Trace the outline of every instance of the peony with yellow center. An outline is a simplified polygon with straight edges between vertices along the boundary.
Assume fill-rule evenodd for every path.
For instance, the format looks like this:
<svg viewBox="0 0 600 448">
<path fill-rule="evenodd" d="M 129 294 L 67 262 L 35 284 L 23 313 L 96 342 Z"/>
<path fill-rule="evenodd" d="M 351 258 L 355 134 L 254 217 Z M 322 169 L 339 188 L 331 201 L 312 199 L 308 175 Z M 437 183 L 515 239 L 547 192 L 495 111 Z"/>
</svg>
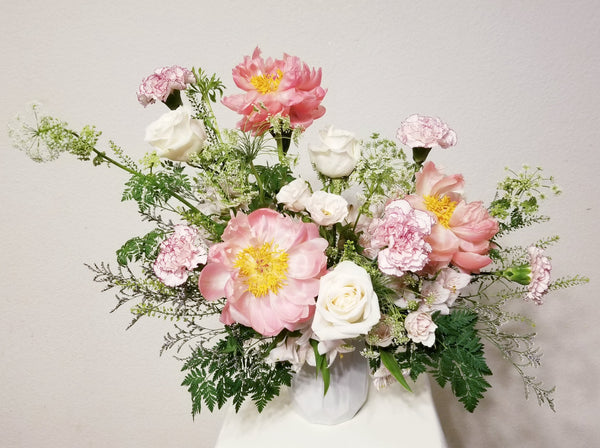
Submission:
<svg viewBox="0 0 600 448">
<path fill-rule="evenodd" d="M 274 336 L 284 329 L 293 331 L 303 326 L 314 315 L 315 299 L 319 290 L 319 279 L 326 269 L 327 259 L 324 252 L 328 242 L 319 236 L 318 227 L 312 223 L 305 223 L 280 214 L 270 209 L 259 209 L 247 215 L 241 212 L 231 219 L 222 236 L 222 242 L 210 246 L 207 264 L 199 275 L 199 289 L 206 300 L 227 299 L 220 320 L 227 325 L 236 322 L 252 328 L 264 336 Z"/>
</svg>

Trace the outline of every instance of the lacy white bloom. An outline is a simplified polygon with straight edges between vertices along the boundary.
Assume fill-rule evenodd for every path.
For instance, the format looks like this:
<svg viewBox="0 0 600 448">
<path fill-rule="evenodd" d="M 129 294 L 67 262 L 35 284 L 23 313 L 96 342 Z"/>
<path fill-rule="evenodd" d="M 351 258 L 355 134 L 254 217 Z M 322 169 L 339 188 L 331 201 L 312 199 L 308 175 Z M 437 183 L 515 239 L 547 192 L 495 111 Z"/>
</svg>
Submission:
<svg viewBox="0 0 600 448">
<path fill-rule="evenodd" d="M 386 206 L 383 218 L 379 219 L 374 219 L 369 227 L 369 232 L 372 236 L 370 242 L 372 250 L 387 247 L 378 253 L 378 264 L 381 271 L 389 275 L 402 276 L 406 271 L 416 272 L 422 269 L 428 263 L 428 255 L 431 250 L 430 245 L 424 240 L 431 232 L 434 219 L 425 212 L 414 209 L 406 200 L 394 200 Z"/>
<path fill-rule="evenodd" d="M 200 264 L 205 264 L 207 260 L 208 250 L 206 245 L 202 240 L 197 229 L 183 225 L 176 225 L 172 235 L 160 244 L 160 252 L 153 265 L 153 269 L 158 278 L 167 286 L 177 286 L 182 284 L 187 280 L 190 271 Z"/>
<path fill-rule="evenodd" d="M 388 369 L 382 364 L 372 375 L 374 387 L 379 391 L 380 391 L 396 381 L 396 380 Z"/>
<path fill-rule="evenodd" d="M 187 162 L 192 155 L 201 151 L 207 138 L 203 121 L 192 118 L 190 109 L 183 107 L 179 107 L 178 109 L 165 113 L 160 118 L 149 125 L 146 129 L 145 140 L 158 150 L 158 155 L 175 161 L 180 161 Z"/>
<path fill-rule="evenodd" d="M 530 246 L 528 249 L 528 253 L 530 258 L 531 272 L 531 280 L 528 287 L 528 292 L 525 298 L 527 300 L 531 300 L 538 305 L 543 304 L 543 296 L 547 293 L 550 282 L 550 275 L 552 267 L 548 258 L 543 255 L 543 250 L 535 246 Z"/>
<path fill-rule="evenodd" d="M 176 66 L 165 67 L 158 69 L 152 74 L 145 78 L 139 86 L 137 94 L 138 101 L 145 107 L 149 104 L 151 104 L 158 100 L 164 102 L 174 90 L 182 90 L 186 89 L 188 84 L 195 82 L 195 77 L 193 73 L 186 68 L 175 65 Z"/>
<path fill-rule="evenodd" d="M 436 117 L 423 116 L 415 114 L 407 118 L 400 126 L 397 133 L 397 138 L 404 144 L 412 148 L 418 147 L 429 148 L 437 146 L 445 149 L 456 144 L 456 135 L 454 131 L 448 127 L 448 125 Z"/>
<path fill-rule="evenodd" d="M 328 226 L 343 221 L 348 214 L 348 202 L 341 196 L 321 191 L 316 191 L 306 203 L 306 209 L 310 214 L 313 221 L 317 224 L 323 226 Z"/>
<path fill-rule="evenodd" d="M 430 314 L 425 312 L 417 311 L 409 313 L 405 319 L 405 323 L 404 323 L 407 335 L 411 340 L 417 343 L 421 343 L 430 348 L 435 342 L 435 330 L 437 326 L 433 321 Z"/>
<path fill-rule="evenodd" d="M 320 279 L 320 286 L 312 328 L 321 341 L 351 338 L 367 333 L 380 320 L 380 310 L 377 296 L 373 290 L 370 276 L 365 269 L 349 261 L 343 261 Z"/>
<path fill-rule="evenodd" d="M 311 161 L 319 172 L 331 178 L 338 178 L 348 176 L 354 169 L 361 155 L 361 151 L 360 144 L 353 134 L 347 131 L 334 128 L 331 126 L 326 129 L 320 131 L 321 146 L 309 145 L 308 149 Z"/>
<path fill-rule="evenodd" d="M 299 178 L 282 187 L 276 196 L 277 203 L 282 203 L 286 209 L 296 212 L 303 211 L 306 207 L 306 202 L 310 199 L 311 195 L 310 189 L 308 183 L 302 179 Z"/>
</svg>

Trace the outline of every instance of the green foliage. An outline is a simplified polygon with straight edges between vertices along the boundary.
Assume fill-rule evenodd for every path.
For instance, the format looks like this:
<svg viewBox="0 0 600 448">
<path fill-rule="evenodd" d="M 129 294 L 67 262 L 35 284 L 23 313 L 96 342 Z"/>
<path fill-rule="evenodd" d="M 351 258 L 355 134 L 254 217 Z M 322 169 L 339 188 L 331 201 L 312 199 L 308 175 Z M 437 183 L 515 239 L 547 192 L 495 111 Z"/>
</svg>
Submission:
<svg viewBox="0 0 600 448">
<path fill-rule="evenodd" d="M 496 195 L 489 208 L 490 214 L 498 220 L 499 228 L 498 237 L 508 232 L 539 222 L 547 221 L 549 217 L 539 214 L 539 205 L 546 197 L 547 193 L 551 192 L 556 195 L 560 194 L 560 190 L 554 182 L 553 177 L 543 177 L 541 167 L 531 171 L 530 167 L 524 166 L 521 172 L 517 173 L 507 168 L 508 176 L 498 184 Z"/>
<path fill-rule="evenodd" d="M 109 145 L 119 161 L 123 164 L 122 165 L 128 168 L 133 171 L 139 171 L 139 168 L 135 162 L 124 152 L 122 148 L 117 145 L 113 141 L 109 141 Z"/>
<path fill-rule="evenodd" d="M 204 148 L 202 152 L 191 158 L 191 163 L 197 168 L 195 180 L 195 189 L 200 192 L 204 200 L 224 209 L 229 208 L 236 209 L 241 207 L 246 208 L 251 201 L 259 194 L 257 185 L 251 181 L 252 171 L 252 164 L 248 162 L 248 153 L 245 146 L 245 140 L 240 138 L 238 132 L 227 132 L 222 135 L 224 141 Z M 251 145 L 256 145 L 262 140 L 254 140 Z"/>
<path fill-rule="evenodd" d="M 190 196 L 192 188 L 189 177 L 184 172 L 184 167 L 178 164 L 174 164 L 168 160 L 161 163 L 164 170 L 154 173 L 144 174 L 136 173 L 125 183 L 126 187 L 122 196 L 122 200 L 135 200 L 138 204 L 139 210 L 144 213 L 154 207 L 164 207 L 170 199 L 177 195 Z"/>
<path fill-rule="evenodd" d="M 212 110 L 211 103 L 216 103 L 218 99 L 222 96 L 225 86 L 215 74 L 209 77 L 207 73 L 200 68 L 196 69 L 192 67 L 192 71 L 196 79 L 196 83 L 189 85 L 185 92 L 190 102 L 196 113 L 195 118 L 203 120 L 207 132 L 208 140 L 211 144 L 218 144 L 220 140 L 220 134 L 216 119 Z"/>
<path fill-rule="evenodd" d="M 410 369 L 410 378 L 416 379 L 421 373 L 430 372 L 442 388 L 449 382 L 454 394 L 469 412 L 473 412 L 484 393 L 490 386 L 484 377 L 492 374 L 487 364 L 484 355 L 483 347 L 476 329 L 477 319 L 477 314 L 467 310 L 456 310 L 448 315 L 434 314 L 434 320 L 438 327 L 436 331 L 436 343 L 431 349 L 410 343 L 405 352 L 395 354 L 399 367 Z"/>
<path fill-rule="evenodd" d="M 410 193 L 414 187 L 412 180 L 416 168 L 407 162 L 406 154 L 398 147 L 394 141 L 382 138 L 375 132 L 368 141 L 362 141 L 362 151 L 361 158 L 350 177 L 350 181 L 361 185 L 365 199 L 364 203 L 361 207 L 360 213 L 370 215 L 369 209 L 371 205 L 382 201 L 393 194 Z"/>
<path fill-rule="evenodd" d="M 44 162 L 54 160 L 63 152 L 68 152 L 83 160 L 89 160 L 94 150 L 101 133 L 93 126 L 84 126 L 79 133 L 69 129 L 68 124 L 52 117 L 39 114 L 39 105 L 33 104 L 31 108 L 35 124 L 31 125 L 18 116 L 9 128 L 9 135 L 15 147 L 23 151 L 33 160 L 37 162 Z"/>
<path fill-rule="evenodd" d="M 250 205 L 251 210 L 263 207 L 267 207 L 272 204 L 277 202 L 275 198 L 280 189 L 285 185 L 294 180 L 288 165 L 277 164 L 272 166 L 265 166 L 259 165 L 255 167 L 255 178 L 258 180 L 257 183 L 260 187 L 259 195 L 254 198 Z"/>
<path fill-rule="evenodd" d="M 164 232 L 160 230 L 156 229 L 141 237 L 134 237 L 127 241 L 117 252 L 117 260 L 120 265 L 123 266 L 127 265 L 130 261 L 149 260 L 154 260 L 159 246 L 164 237 Z"/>
<path fill-rule="evenodd" d="M 324 354 L 320 354 L 318 348 L 318 341 L 311 339 L 310 341 L 315 357 L 315 364 L 317 376 L 320 372 L 323 379 L 324 391 L 323 395 L 326 395 L 329 388 L 330 382 L 330 373 L 327 356 Z"/>
<path fill-rule="evenodd" d="M 268 364 L 264 358 L 269 349 L 270 343 L 255 341 L 256 333 L 252 330 L 239 325 L 227 326 L 227 337 L 223 338 L 213 348 L 197 347 L 193 353 L 187 360 L 182 369 L 188 372 L 182 384 L 187 387 L 192 399 L 192 414 L 197 415 L 205 405 L 211 412 L 216 407 L 221 408 L 230 398 L 237 412 L 248 396 L 253 400 L 260 413 L 269 401 L 279 395 L 282 386 L 290 386 L 292 377 L 291 366 L 288 362 Z"/>
<path fill-rule="evenodd" d="M 386 350 L 381 349 L 379 353 L 380 355 L 382 364 L 386 367 L 398 382 L 407 390 L 411 393 L 411 390 L 403 375 L 402 371 L 398 362 L 392 353 Z"/>
</svg>

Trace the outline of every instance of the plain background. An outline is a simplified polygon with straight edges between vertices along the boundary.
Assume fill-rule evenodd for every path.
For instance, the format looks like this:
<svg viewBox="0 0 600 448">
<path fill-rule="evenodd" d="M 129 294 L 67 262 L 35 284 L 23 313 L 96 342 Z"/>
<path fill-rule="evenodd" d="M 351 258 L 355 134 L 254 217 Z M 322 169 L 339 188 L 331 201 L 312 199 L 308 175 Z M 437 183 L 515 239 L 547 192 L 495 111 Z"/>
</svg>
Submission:
<svg viewBox="0 0 600 448">
<path fill-rule="evenodd" d="M 138 160 L 149 148 L 143 141 L 144 127 L 166 110 L 160 106 L 141 108 L 134 95 L 140 80 L 158 67 L 175 64 L 199 67 L 218 74 L 234 93 L 230 70 L 259 44 L 266 56 L 296 55 L 322 70 L 327 114 L 308 130 L 300 145 L 301 153 L 329 123 L 365 138 L 374 130 L 392 138 L 400 122 L 414 112 L 440 116 L 457 131 L 459 144 L 448 151 L 437 150 L 431 157 L 450 172 L 464 173 L 468 200 L 490 200 L 505 166 L 540 165 L 564 188 L 564 194 L 546 203 L 552 222 L 519 234 L 523 244 L 551 234 L 561 234 L 561 242 L 551 250 L 555 277 L 578 272 L 590 276 L 591 284 L 550 295 L 542 307 L 525 304 L 516 307 L 537 320 L 538 342 L 545 354 L 543 368 L 535 372 L 548 385 L 556 384 L 556 413 L 524 399 L 521 380 L 491 347 L 488 352 L 493 388 L 472 416 L 447 391 L 433 387 L 440 419 L 451 447 L 588 447 L 600 444 L 598 421 L 600 365 L 598 354 L 597 253 L 599 145 L 600 11 L 597 1 L 378 1 L 235 2 L 128 0 L 93 2 L 2 1 L 0 16 L 2 26 L 0 123 L 6 123 L 32 99 L 43 103 L 46 111 L 69 122 L 75 129 L 90 122 L 104 132 L 103 145 L 112 138 Z M 147 230 L 131 203 L 120 203 L 121 186 L 127 177 L 116 169 L 96 168 L 67 156 L 47 165 L 37 165 L 11 146 L 5 131 L 0 133 L 1 260 L 0 279 L 0 436 L 4 447 L 212 447 L 223 415 L 205 413 L 193 420 L 177 359 L 157 355 L 168 324 L 149 319 L 124 332 L 131 317 L 126 309 L 110 314 L 114 301 L 111 293 L 102 293 L 83 263 L 106 261 L 114 263 L 114 252 L 124 241 Z M 233 127 L 238 117 L 219 106 L 217 113 L 223 126 Z M 401 446 L 402 421 L 393 430 Z M 293 446 L 293 436 L 281 446 Z"/>
</svg>

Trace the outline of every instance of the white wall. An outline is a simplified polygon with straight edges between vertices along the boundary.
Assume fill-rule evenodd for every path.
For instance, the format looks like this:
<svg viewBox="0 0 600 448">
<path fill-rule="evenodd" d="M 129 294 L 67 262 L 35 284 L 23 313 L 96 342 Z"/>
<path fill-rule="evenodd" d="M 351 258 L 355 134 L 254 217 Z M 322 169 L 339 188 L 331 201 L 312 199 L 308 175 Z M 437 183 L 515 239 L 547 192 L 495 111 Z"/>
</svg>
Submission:
<svg viewBox="0 0 600 448">
<path fill-rule="evenodd" d="M 259 44 L 266 55 L 294 54 L 323 69 L 327 114 L 305 135 L 304 145 L 329 123 L 365 136 L 376 129 L 392 138 L 400 121 L 415 112 L 442 116 L 459 134 L 458 147 L 432 155 L 450 171 L 464 173 L 469 200 L 490 200 L 505 165 L 539 164 L 555 176 L 566 192 L 547 206 L 554 220 L 538 230 L 543 234 L 559 233 L 563 240 L 552 251 L 556 277 L 579 271 L 592 277 L 591 285 L 554 294 L 543 307 L 523 306 L 535 319 L 546 361 L 538 376 L 556 387 L 557 414 L 524 399 L 519 377 L 489 348 L 493 389 L 472 416 L 446 392 L 434 387 L 438 410 L 451 447 L 590 447 L 600 443 L 597 421 L 599 364 L 597 348 L 599 307 L 594 292 L 598 280 L 596 226 L 600 218 L 598 205 L 600 70 L 600 9 L 596 1 L 455 1 L 435 2 L 375 1 L 236 2 L 129 0 L 96 2 L 23 0 L 1 3 L 2 53 L 0 123 L 5 123 L 30 100 L 42 101 L 48 111 L 77 127 L 92 122 L 138 159 L 147 149 L 142 140 L 144 127 L 164 110 L 159 106 L 143 109 L 134 98 L 139 81 L 157 67 L 173 64 L 201 67 L 219 74 L 233 92 L 230 69 Z M 126 309 L 109 315 L 114 302 L 111 294 L 102 294 L 82 263 L 114 259 L 115 248 L 147 227 L 139 222 L 133 205 L 119 203 L 124 174 L 114 169 L 96 168 L 66 157 L 47 165 L 36 165 L 10 146 L 5 132 L 1 133 L 0 179 L 2 247 L 0 277 L 0 433 L 5 447 L 211 447 L 219 430 L 220 415 L 205 414 L 193 421 L 177 360 L 157 356 L 165 328 L 162 322 L 148 320 L 125 332 L 130 317 Z M 217 112 L 223 123 L 232 127 L 237 118 L 223 107 Z M 402 441 L 402 421 L 395 430 Z"/>
</svg>

